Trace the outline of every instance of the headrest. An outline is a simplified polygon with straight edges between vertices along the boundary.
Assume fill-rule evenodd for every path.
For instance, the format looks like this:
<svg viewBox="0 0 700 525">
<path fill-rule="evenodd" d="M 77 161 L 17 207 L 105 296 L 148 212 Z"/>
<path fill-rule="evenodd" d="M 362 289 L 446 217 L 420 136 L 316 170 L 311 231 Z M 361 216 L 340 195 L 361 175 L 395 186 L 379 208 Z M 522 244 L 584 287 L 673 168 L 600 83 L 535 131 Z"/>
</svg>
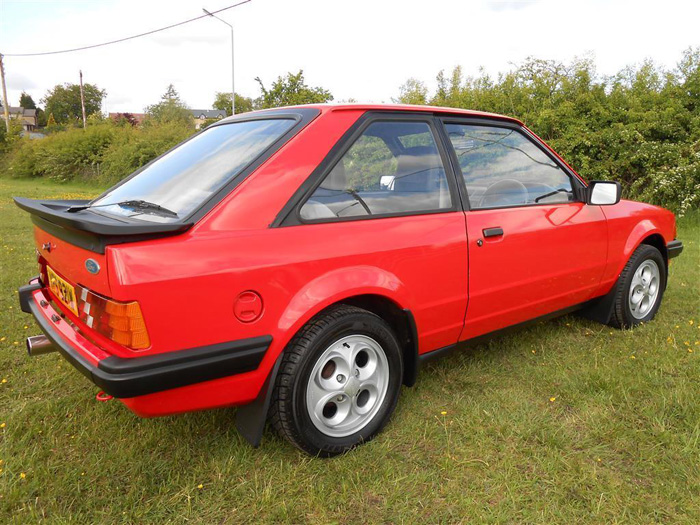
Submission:
<svg viewBox="0 0 700 525">
<path fill-rule="evenodd" d="M 321 188 L 328 190 L 343 191 L 347 188 L 347 180 L 346 173 L 342 159 L 341 159 L 330 172 L 321 185 Z"/>
<path fill-rule="evenodd" d="M 442 163 L 435 148 L 430 146 L 416 146 L 416 147 L 405 149 L 406 153 L 397 157 L 397 170 L 396 174 L 397 180 L 403 177 L 421 173 L 433 169 L 442 169 Z"/>
</svg>

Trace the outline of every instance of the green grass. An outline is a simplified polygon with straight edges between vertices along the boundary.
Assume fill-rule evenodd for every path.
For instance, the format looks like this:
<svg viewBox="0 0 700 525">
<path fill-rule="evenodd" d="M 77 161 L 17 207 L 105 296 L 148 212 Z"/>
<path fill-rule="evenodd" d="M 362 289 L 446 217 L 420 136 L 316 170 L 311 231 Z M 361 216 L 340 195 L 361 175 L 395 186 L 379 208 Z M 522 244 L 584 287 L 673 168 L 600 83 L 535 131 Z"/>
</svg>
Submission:
<svg viewBox="0 0 700 525">
<path fill-rule="evenodd" d="M 0 377 L 0 521 L 22 523 L 40 520 L 89 523 L 137 523 L 152 522 L 239 523 L 269 521 L 325 523 L 528 522 L 551 523 L 700 523 L 700 214 L 681 220 L 678 230 L 686 251 L 672 263 L 670 281 L 660 313 L 653 322 L 632 331 L 619 331 L 571 316 L 537 325 L 443 359 L 423 370 L 414 389 L 404 389 L 393 420 L 376 440 L 344 456 L 327 461 L 307 457 L 267 430 L 261 448 L 252 450 L 234 430 L 234 410 L 218 410 L 152 420 L 140 420 L 118 402 L 96 403 L 96 389 L 56 353 L 29 360 L 22 345 L 25 337 L 39 332 L 33 322 L 18 310 L 16 288 L 36 273 L 29 218 L 11 203 L 10 195 L 57 197 L 96 194 L 93 188 L 0 179 Z"/>
</svg>

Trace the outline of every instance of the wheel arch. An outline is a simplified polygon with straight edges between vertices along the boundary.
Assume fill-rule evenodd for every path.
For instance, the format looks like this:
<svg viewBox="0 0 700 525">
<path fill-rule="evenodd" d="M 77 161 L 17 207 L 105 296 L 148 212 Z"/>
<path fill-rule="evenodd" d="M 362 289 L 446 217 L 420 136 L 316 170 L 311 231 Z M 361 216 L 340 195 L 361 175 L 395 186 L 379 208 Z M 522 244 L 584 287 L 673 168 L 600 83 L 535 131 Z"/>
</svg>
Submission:
<svg viewBox="0 0 700 525">
<path fill-rule="evenodd" d="M 661 254 L 664 261 L 666 274 L 668 275 L 668 252 L 665 239 L 658 229 L 654 227 L 650 221 L 642 221 L 631 233 L 625 246 L 624 256 L 621 267 L 617 271 L 617 277 L 611 289 L 604 295 L 592 300 L 581 310 L 580 314 L 587 318 L 602 324 L 608 324 L 613 316 L 615 294 L 616 294 L 621 273 L 628 262 L 638 248 L 643 245 L 648 245 L 658 249 Z M 666 279 L 664 284 L 668 285 L 668 279 Z"/>
<path fill-rule="evenodd" d="M 400 303 L 397 298 L 380 290 L 350 293 L 336 297 L 331 301 L 320 301 L 304 315 L 299 317 L 293 330 L 289 332 L 285 338 L 285 343 L 279 355 L 283 353 L 289 343 L 304 326 L 312 319 L 339 304 L 344 304 L 361 308 L 375 314 L 387 323 L 393 330 L 401 347 L 404 371 L 402 381 L 405 386 L 414 386 L 417 377 L 418 367 L 418 338 L 416 322 L 411 310 Z"/>
<path fill-rule="evenodd" d="M 668 271 L 668 252 L 666 242 L 661 234 L 657 232 L 658 233 L 653 233 L 643 238 L 637 247 L 642 244 L 649 245 L 658 249 L 662 256 L 664 260 L 666 268 L 666 271 Z"/>
<path fill-rule="evenodd" d="M 636 224 L 629 233 L 624 248 L 624 255 L 618 273 L 619 274 L 635 251 L 640 245 L 646 244 L 659 249 L 667 264 L 668 258 L 666 245 L 667 241 L 664 236 L 660 227 L 653 221 L 649 219 L 644 219 Z"/>
<path fill-rule="evenodd" d="M 417 328 L 412 312 L 404 306 L 408 301 L 399 299 L 405 289 L 402 282 L 392 274 L 382 270 L 363 267 L 361 272 L 332 272 L 318 278 L 296 294 L 281 317 L 278 326 L 285 334 L 284 339 L 277 354 L 274 363 L 264 382 L 255 400 L 238 408 L 236 424 L 240 434 L 256 448 L 260 444 L 279 367 L 286 347 L 298 332 L 314 317 L 328 309 L 339 304 L 345 304 L 362 308 L 377 315 L 390 325 L 399 340 L 402 352 L 404 370 L 402 380 L 405 386 L 414 386 L 419 366 Z M 340 290 L 352 284 L 356 285 L 345 289 L 344 293 Z"/>
<path fill-rule="evenodd" d="M 355 306 L 370 311 L 387 322 L 396 335 L 402 351 L 403 365 L 403 384 L 410 387 L 414 385 L 417 377 L 418 365 L 418 343 L 416 323 L 411 310 L 403 308 L 387 297 L 376 294 L 363 294 L 346 298 L 339 303 Z"/>
</svg>

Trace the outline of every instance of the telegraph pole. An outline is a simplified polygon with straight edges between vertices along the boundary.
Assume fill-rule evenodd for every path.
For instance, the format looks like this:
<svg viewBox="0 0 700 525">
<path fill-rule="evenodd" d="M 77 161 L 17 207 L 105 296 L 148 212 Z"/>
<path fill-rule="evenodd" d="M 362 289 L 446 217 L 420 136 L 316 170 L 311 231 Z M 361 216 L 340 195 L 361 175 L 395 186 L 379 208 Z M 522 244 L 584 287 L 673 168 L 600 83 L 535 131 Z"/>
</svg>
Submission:
<svg viewBox="0 0 700 525">
<path fill-rule="evenodd" d="M 235 80 L 234 67 L 235 63 L 234 58 L 234 30 L 232 25 L 207 10 L 202 8 L 205 14 L 216 19 L 229 26 L 231 34 L 231 59 L 232 67 L 231 65 L 232 98 L 231 105 L 232 103 L 232 115 L 235 115 Z"/>
<path fill-rule="evenodd" d="M 0 75 L 2 87 L 3 105 L 3 109 L 5 122 L 7 131 L 10 132 L 9 109 L 9 105 L 8 105 L 6 88 L 5 79 L 3 59 L 3 55 L 0 53 Z"/>
<path fill-rule="evenodd" d="M 83 81 L 83 77 L 82 70 L 79 71 L 80 75 L 80 92 L 81 102 L 82 112 L 83 126 L 85 130 L 87 126 L 86 118 L 86 114 L 84 98 Z"/>
</svg>

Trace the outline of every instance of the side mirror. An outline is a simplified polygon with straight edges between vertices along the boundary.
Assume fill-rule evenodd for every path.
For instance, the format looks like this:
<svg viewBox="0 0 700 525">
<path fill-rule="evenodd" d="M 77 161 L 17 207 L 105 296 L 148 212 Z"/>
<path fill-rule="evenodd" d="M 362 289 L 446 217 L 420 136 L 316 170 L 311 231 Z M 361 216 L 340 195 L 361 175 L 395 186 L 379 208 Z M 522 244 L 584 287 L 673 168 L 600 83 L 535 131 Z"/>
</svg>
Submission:
<svg viewBox="0 0 700 525">
<path fill-rule="evenodd" d="M 621 196 L 621 187 L 620 183 L 612 181 L 591 181 L 587 188 L 587 203 L 593 205 L 613 205 L 619 203 Z"/>
</svg>

